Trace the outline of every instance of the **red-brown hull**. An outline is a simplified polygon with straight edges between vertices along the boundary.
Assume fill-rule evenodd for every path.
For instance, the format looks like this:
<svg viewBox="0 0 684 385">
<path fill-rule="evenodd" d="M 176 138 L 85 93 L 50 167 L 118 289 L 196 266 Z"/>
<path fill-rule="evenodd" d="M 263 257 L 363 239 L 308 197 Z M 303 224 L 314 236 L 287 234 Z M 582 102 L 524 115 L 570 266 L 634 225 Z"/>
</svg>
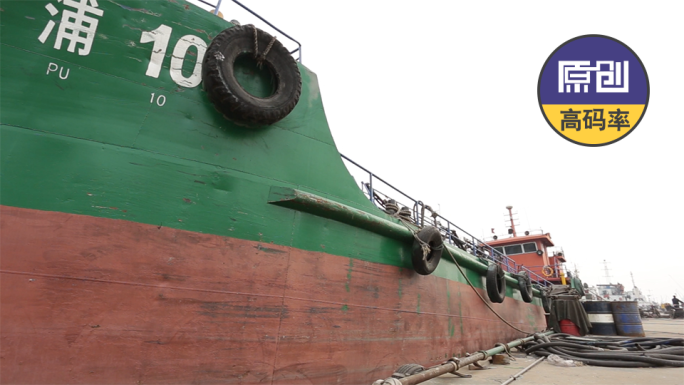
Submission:
<svg viewBox="0 0 684 385">
<path fill-rule="evenodd" d="M 99 384 L 195 383 L 366 384 L 389 375 L 398 366 L 405 363 L 436 364 L 449 356 L 482 349 L 523 336 L 494 317 L 468 285 L 434 276 L 420 276 L 406 269 L 327 254 L 118 220 L 2 206 L 1 229 L 1 383 L 61 384 L 66 383 Z M 542 308 L 509 298 L 493 307 L 503 316 L 526 331 L 545 326 Z"/>
</svg>

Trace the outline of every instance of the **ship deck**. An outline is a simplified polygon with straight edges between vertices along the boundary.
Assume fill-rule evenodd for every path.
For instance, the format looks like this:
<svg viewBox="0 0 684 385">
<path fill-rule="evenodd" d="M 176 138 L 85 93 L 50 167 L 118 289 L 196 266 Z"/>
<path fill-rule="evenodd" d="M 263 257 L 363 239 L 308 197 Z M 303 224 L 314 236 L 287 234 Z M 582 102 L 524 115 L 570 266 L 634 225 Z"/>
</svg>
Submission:
<svg viewBox="0 0 684 385">
<path fill-rule="evenodd" d="M 571 367 L 557 367 L 545 361 L 534 367 L 520 378 L 511 384 L 516 385 L 580 385 L 591 384 L 612 385 L 638 384 L 679 385 L 684 384 L 684 368 L 615 368 L 591 366 Z M 448 385 L 457 384 L 480 385 L 489 385 L 500 384 L 534 362 L 537 358 L 533 356 L 525 356 L 524 353 L 514 352 L 515 361 L 511 361 L 511 365 L 494 365 L 482 363 L 488 370 L 472 370 L 464 369 L 461 373 L 473 375 L 471 379 L 462 379 L 450 374 L 444 375 L 423 383 L 429 385 Z M 643 319 L 643 325 L 647 337 L 661 337 L 684 338 L 684 319 Z"/>
</svg>

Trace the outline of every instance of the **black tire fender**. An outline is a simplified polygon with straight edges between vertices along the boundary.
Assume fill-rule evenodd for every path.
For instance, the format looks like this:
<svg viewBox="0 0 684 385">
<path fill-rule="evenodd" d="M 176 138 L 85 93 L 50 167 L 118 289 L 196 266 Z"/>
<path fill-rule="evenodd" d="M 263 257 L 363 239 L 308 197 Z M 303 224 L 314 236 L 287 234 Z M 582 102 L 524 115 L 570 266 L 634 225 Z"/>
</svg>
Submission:
<svg viewBox="0 0 684 385">
<path fill-rule="evenodd" d="M 550 300 L 546 293 L 542 290 L 541 289 L 542 296 L 541 294 L 542 305 L 545 312 L 545 313 L 549 313 L 551 312 L 550 307 Z"/>
<path fill-rule="evenodd" d="M 423 258 L 423 250 L 421 246 L 421 243 L 414 239 L 412 253 L 412 262 L 414 269 L 418 274 L 425 275 L 431 274 L 437 267 L 440 261 L 443 248 L 443 240 L 441 234 L 437 228 L 430 226 L 426 226 L 419 231 L 416 235 L 421 241 L 427 243 L 430 247 L 430 251 L 426 258 Z"/>
<path fill-rule="evenodd" d="M 495 303 L 501 303 L 505 300 L 506 286 L 505 274 L 502 268 L 499 264 L 490 264 L 487 269 L 486 280 L 486 287 L 488 296 L 491 301 Z"/>
<path fill-rule="evenodd" d="M 533 294 L 531 280 L 527 272 L 524 271 L 517 274 L 517 279 L 519 288 L 523 301 L 527 303 L 531 303 L 533 298 Z"/>
<path fill-rule="evenodd" d="M 203 87 L 212 103 L 227 118 L 239 123 L 269 125 L 277 122 L 289 114 L 297 104 L 301 93 L 301 75 L 296 62 L 284 46 L 278 40 L 274 41 L 271 48 L 265 56 L 259 51 L 260 62 L 270 71 L 275 83 L 273 94 L 264 98 L 257 97 L 246 91 L 239 83 L 235 75 L 234 64 L 237 58 L 242 55 L 255 55 L 254 33 L 255 29 L 252 25 L 232 26 L 221 32 L 213 39 L 206 52 L 203 63 Z M 258 49 L 264 51 L 272 41 L 271 35 L 258 29 Z"/>
</svg>

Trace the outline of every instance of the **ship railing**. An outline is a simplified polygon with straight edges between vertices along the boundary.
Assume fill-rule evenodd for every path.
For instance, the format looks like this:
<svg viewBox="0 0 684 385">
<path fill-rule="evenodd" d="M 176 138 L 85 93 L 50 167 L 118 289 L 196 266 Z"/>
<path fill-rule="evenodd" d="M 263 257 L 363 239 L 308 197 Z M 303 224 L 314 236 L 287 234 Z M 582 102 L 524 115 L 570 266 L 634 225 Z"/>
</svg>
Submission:
<svg viewBox="0 0 684 385">
<path fill-rule="evenodd" d="M 525 266 L 521 265 L 468 232 L 438 213 L 433 208 L 421 201 L 415 199 L 386 181 L 374 173 L 344 155 L 340 154 L 342 159 L 357 167 L 368 175 L 368 182 L 360 181 L 360 187 L 363 192 L 374 205 L 383 211 L 388 212 L 386 204 L 392 199 L 402 209 L 410 211 L 410 221 L 419 228 L 426 226 L 433 226 L 439 230 L 444 240 L 450 244 L 467 252 L 482 260 L 489 260 L 501 265 L 503 269 L 511 273 L 516 274 L 526 271 L 533 283 L 543 286 L 551 286 L 550 282 Z M 374 185 L 380 182 L 391 189 L 394 196 L 400 195 L 402 199 L 398 200 L 391 198 L 389 194 L 378 190 Z"/>
<path fill-rule="evenodd" d="M 236 0 L 231 0 L 257 18 L 268 25 L 275 30 L 290 40 L 297 44 L 298 48 L 291 51 L 290 50 L 290 54 L 298 53 L 297 61 L 302 62 L 302 47 L 300 43 L 289 35 L 278 28 L 258 14 L 240 2 Z M 219 10 L 222 0 L 218 0 L 217 4 L 213 4 L 204 0 L 196 0 L 213 8 L 213 14 L 218 15 Z"/>
<path fill-rule="evenodd" d="M 561 273 L 566 277 L 568 277 L 568 272 L 565 265 L 563 263 L 559 263 L 555 257 L 554 261 L 550 263 L 549 267 L 553 270 L 552 275 L 555 278 L 560 278 Z M 533 268 L 541 269 L 543 268 L 548 265 L 531 265 L 530 265 L 526 267 Z"/>
<path fill-rule="evenodd" d="M 560 272 L 558 265 L 556 264 L 557 265 L 552 265 L 550 266 L 553 271 L 552 275 L 550 275 L 554 278 L 559 278 L 559 270 Z M 539 270 L 543 268 L 548 265 L 527 265 L 525 266 L 531 269 L 537 269 Z"/>
<path fill-rule="evenodd" d="M 512 231 L 509 229 L 510 232 L 507 234 L 498 234 L 484 237 L 484 241 L 488 241 L 500 239 L 506 239 L 502 237 L 511 236 L 512 236 Z M 525 236 L 532 235 L 543 235 L 545 234 L 543 229 L 534 229 L 530 230 L 526 230 L 524 233 Z M 505 217 L 509 217 L 508 213 L 507 215 L 506 213 Z"/>
</svg>

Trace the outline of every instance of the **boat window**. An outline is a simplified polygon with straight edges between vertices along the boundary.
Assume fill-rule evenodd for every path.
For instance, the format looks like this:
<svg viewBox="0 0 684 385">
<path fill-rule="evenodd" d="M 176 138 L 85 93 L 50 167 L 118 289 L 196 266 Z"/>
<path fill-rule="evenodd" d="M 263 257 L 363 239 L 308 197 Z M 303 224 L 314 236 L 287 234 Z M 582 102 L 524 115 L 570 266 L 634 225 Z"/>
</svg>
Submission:
<svg viewBox="0 0 684 385">
<path fill-rule="evenodd" d="M 534 243 L 527 243 L 523 245 L 524 252 L 526 253 L 531 252 L 536 252 L 537 250 L 536 244 Z"/>
<path fill-rule="evenodd" d="M 510 245 L 512 246 L 507 246 L 503 249 L 505 249 L 505 253 L 506 255 L 521 254 L 522 252 L 522 245 Z"/>
<path fill-rule="evenodd" d="M 503 247 L 495 247 L 494 249 L 507 255 L 512 255 L 526 253 L 532 253 L 537 251 L 537 247 L 536 243 L 527 243 L 523 244 L 513 245 Z"/>
</svg>

